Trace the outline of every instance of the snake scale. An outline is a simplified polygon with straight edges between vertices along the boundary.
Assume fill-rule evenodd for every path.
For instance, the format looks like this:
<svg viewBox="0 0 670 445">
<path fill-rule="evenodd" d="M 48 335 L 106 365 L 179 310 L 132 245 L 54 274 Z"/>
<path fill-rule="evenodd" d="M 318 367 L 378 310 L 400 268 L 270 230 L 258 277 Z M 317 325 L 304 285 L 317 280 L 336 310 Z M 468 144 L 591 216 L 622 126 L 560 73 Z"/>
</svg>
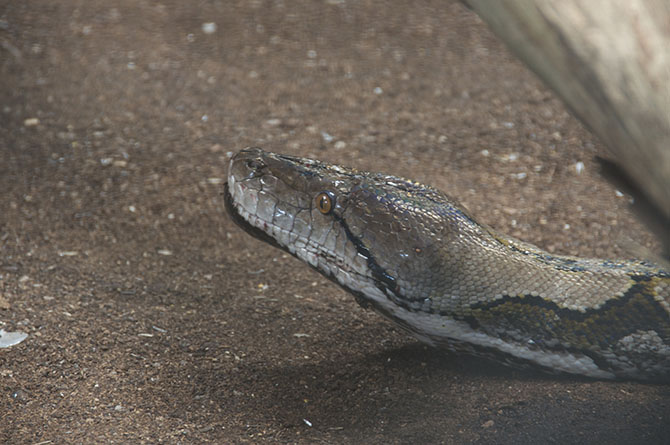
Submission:
<svg viewBox="0 0 670 445">
<path fill-rule="evenodd" d="M 224 192 L 227 209 L 238 224 L 253 235 L 286 250 L 351 292 L 363 307 L 370 306 L 428 344 L 495 358 L 505 363 L 524 366 L 530 364 L 549 370 L 606 379 L 667 380 L 670 375 L 670 273 L 645 261 L 586 259 L 550 254 L 530 244 L 512 239 L 476 222 L 464 209 L 442 192 L 416 182 L 383 174 L 366 172 L 314 160 L 266 152 L 258 148 L 247 148 L 232 156 Z"/>
</svg>

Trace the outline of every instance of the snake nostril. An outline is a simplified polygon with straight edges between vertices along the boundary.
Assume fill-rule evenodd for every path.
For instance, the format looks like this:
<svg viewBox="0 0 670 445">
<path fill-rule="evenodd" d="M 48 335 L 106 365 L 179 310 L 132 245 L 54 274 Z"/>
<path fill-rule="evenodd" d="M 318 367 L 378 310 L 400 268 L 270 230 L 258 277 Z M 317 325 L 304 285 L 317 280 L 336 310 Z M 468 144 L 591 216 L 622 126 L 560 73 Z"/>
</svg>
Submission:
<svg viewBox="0 0 670 445">
<path fill-rule="evenodd" d="M 246 166 L 251 170 L 259 171 L 265 167 L 265 165 L 262 161 L 255 159 L 251 159 L 253 160 L 249 160 L 246 162 Z"/>
</svg>

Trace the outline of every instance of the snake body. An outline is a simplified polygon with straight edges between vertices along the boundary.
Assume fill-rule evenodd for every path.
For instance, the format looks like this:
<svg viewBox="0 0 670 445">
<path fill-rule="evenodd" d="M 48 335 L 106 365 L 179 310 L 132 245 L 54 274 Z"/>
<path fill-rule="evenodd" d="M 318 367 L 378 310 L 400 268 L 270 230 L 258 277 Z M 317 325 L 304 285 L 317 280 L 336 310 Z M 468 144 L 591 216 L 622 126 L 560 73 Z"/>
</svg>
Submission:
<svg viewBox="0 0 670 445">
<path fill-rule="evenodd" d="M 670 375 L 670 273 L 646 261 L 586 259 L 556 255 L 498 233 L 476 221 L 452 199 L 436 189 L 408 180 L 383 174 L 366 172 L 314 160 L 271 153 L 250 147 L 235 154 L 231 160 L 225 192 L 226 205 L 234 220 L 250 233 L 290 252 L 353 294 L 362 306 L 370 306 L 429 344 L 496 358 L 510 364 L 532 364 L 550 370 L 607 379 L 667 380 Z"/>
</svg>

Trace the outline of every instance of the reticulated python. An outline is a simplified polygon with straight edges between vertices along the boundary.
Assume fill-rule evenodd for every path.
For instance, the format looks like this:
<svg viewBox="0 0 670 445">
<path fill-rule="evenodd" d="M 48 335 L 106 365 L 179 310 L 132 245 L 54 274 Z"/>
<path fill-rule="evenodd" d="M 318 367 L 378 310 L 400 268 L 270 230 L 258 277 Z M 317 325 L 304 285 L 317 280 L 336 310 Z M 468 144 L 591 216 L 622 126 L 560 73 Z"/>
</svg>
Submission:
<svg viewBox="0 0 670 445">
<path fill-rule="evenodd" d="M 231 160 L 225 192 L 226 206 L 236 222 L 252 234 L 290 252 L 351 292 L 363 306 L 370 306 L 430 344 L 492 357 L 514 364 L 531 363 L 548 369 L 600 378 L 665 379 L 670 376 L 670 273 L 645 261 L 587 259 L 554 255 L 481 226 L 451 198 L 435 189 L 406 179 L 248 148 L 237 153 Z"/>
</svg>

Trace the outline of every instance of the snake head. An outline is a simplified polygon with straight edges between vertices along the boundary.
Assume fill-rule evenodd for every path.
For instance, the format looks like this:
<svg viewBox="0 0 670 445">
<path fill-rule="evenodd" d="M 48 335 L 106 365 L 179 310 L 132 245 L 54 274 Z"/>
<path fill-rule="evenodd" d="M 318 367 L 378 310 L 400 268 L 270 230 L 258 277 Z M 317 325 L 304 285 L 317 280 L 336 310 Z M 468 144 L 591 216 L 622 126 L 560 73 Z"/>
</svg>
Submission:
<svg viewBox="0 0 670 445">
<path fill-rule="evenodd" d="M 266 152 L 259 148 L 247 148 L 234 155 L 230 162 L 226 195 L 227 206 L 235 221 L 251 234 L 283 249 L 298 257 L 364 300 L 392 300 L 397 304 L 421 306 L 445 277 L 443 247 L 449 243 L 443 237 L 457 238 L 462 222 L 453 221 L 453 227 L 449 227 L 451 219 L 469 219 L 459 208 L 446 205 L 448 198 L 435 189 L 397 177 L 366 172 L 314 160 Z"/>
</svg>

